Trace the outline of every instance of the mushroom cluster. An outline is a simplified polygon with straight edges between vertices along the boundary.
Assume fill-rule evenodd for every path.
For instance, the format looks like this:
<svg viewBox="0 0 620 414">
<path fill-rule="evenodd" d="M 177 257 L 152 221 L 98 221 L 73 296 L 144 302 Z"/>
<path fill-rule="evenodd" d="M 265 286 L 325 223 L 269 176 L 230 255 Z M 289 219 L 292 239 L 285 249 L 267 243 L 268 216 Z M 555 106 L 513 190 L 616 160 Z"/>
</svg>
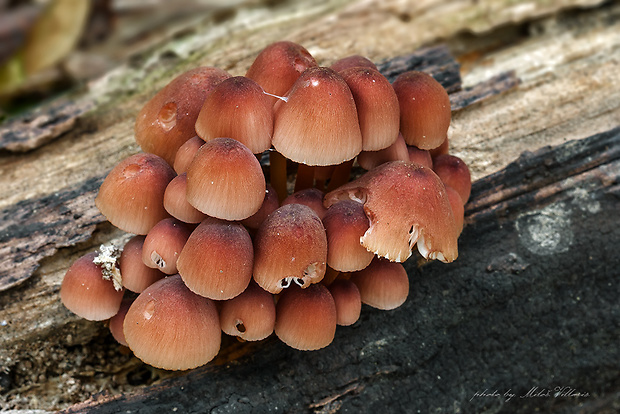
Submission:
<svg viewBox="0 0 620 414">
<path fill-rule="evenodd" d="M 118 164 L 105 179 L 94 202 L 104 216 L 117 228 L 135 235 L 120 250 L 107 247 L 79 258 L 67 272 L 59 293 L 66 308 L 88 320 L 108 320 L 113 336 L 147 364 L 174 371 L 193 368 L 213 360 L 220 348 L 223 333 L 248 341 L 260 341 L 273 333 L 286 344 L 299 350 L 316 350 L 331 344 L 337 325 L 348 326 L 358 321 L 362 303 L 384 310 L 396 309 L 408 298 L 409 278 L 402 264 L 415 248 L 424 259 L 451 262 L 457 258 L 457 240 L 463 225 L 463 212 L 471 187 L 468 167 L 458 158 L 448 154 L 447 132 L 450 122 L 450 103 L 445 89 L 428 74 L 413 71 L 402 74 L 391 85 L 370 60 L 356 55 L 322 68 L 304 47 L 291 42 L 276 42 L 262 51 L 244 76 L 233 76 L 218 68 L 200 67 L 182 74 L 155 95 L 138 114 L 134 135 L 143 152 L 129 157 Z"/>
</svg>

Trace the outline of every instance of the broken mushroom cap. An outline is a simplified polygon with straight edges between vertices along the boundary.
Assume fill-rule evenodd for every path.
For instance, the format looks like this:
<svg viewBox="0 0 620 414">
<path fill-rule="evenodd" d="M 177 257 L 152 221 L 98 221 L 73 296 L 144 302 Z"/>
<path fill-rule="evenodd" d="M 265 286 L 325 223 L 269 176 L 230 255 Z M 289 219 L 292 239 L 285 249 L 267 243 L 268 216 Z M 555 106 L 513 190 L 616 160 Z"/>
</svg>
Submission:
<svg viewBox="0 0 620 414">
<path fill-rule="evenodd" d="M 400 119 L 400 113 L 399 102 L 392 86 L 386 78 L 375 69 L 367 67 L 353 67 L 339 72 L 349 87 L 355 101 L 362 138 L 362 151 L 377 151 L 388 147 L 394 143 L 399 135 Z"/>
<path fill-rule="evenodd" d="M 218 84 L 206 98 L 196 122 L 196 133 L 206 142 L 218 137 L 228 137 L 240 141 L 256 154 L 261 153 L 271 147 L 271 139 L 273 132 L 273 107 L 271 99 L 264 93 L 260 85 L 246 77 L 239 76 L 229 78 Z"/>
<path fill-rule="evenodd" d="M 350 280 L 358 287 L 362 303 L 366 304 L 378 309 L 387 310 L 391 310 L 400 306 L 405 302 L 409 292 L 409 281 L 407 273 L 402 264 L 388 261 L 388 260 L 376 258 L 368 267 L 358 272 L 352 274 Z"/>
<path fill-rule="evenodd" d="M 299 350 L 316 350 L 326 347 L 333 341 L 337 323 L 337 312 L 334 300 L 327 288 L 321 284 L 316 284 L 303 289 L 297 286 L 292 286 L 284 291 L 280 296 L 276 308 L 275 332 L 279 339 L 289 346 Z"/>
<path fill-rule="evenodd" d="M 249 217 L 258 211 L 264 200 L 266 188 L 266 182 L 259 162 L 252 152 L 240 142 L 230 138 L 216 138 L 204 144 L 197 153 L 187 171 L 187 191 L 186 196 L 189 203 L 198 210 L 210 216 L 226 220 L 241 220 Z"/>
<path fill-rule="evenodd" d="M 355 157 L 362 150 L 362 138 L 354 99 L 348 86 L 342 77 L 329 68 L 316 67 L 307 69 L 295 83 L 289 92 L 285 101 L 279 101 L 274 108 L 275 125 L 272 143 L 276 150 L 291 160 L 311 166 L 340 164 Z"/>
<path fill-rule="evenodd" d="M 343 279 L 336 279 L 328 288 L 335 302 L 337 314 L 337 324 L 341 326 L 350 326 L 358 320 L 361 312 L 361 298 L 359 290 L 355 284 L 349 280 Z"/>
<path fill-rule="evenodd" d="M 323 219 L 323 223 L 326 231 L 328 248 L 327 261 L 328 266 L 338 271 L 344 272 L 348 272 L 360 270 L 369 265 L 375 255 L 360 244 L 360 239 L 369 228 L 369 221 L 364 212 L 363 205 L 357 201 L 349 200 L 344 200 L 330 206 Z"/>
<path fill-rule="evenodd" d="M 142 249 L 142 259 L 145 265 L 152 268 L 157 268 L 162 272 L 169 275 L 177 273 L 177 260 L 183 248 L 193 229 L 193 227 L 174 218 L 166 218 L 156 224 L 149 232 L 146 236 Z"/>
<path fill-rule="evenodd" d="M 187 173 L 183 173 L 172 179 L 166 188 L 163 201 L 165 210 L 172 216 L 177 219 L 186 223 L 198 223 L 205 219 L 206 215 L 191 205 L 189 203 L 186 198 L 187 186 Z"/>
<path fill-rule="evenodd" d="M 177 262 L 179 272 L 183 280 L 190 290 L 202 296 L 217 300 L 231 299 L 245 290 L 251 280 L 254 255 L 252 241 L 248 232 L 240 223 L 229 222 L 209 217 L 202 222 L 191 234 L 184 247 Z"/>
<path fill-rule="evenodd" d="M 316 213 L 318 217 L 322 220 L 327 210 L 323 204 L 323 198 L 325 194 L 317 188 L 308 188 L 303 190 L 297 191 L 285 198 L 281 205 L 294 204 L 300 204 L 305 205 L 309 207 Z"/>
<path fill-rule="evenodd" d="M 372 61 L 365 57 L 358 55 L 352 55 L 340 59 L 334 62 L 330 67 L 332 69 L 337 72 L 341 72 L 350 68 L 355 68 L 360 67 L 365 68 L 369 68 L 377 70 L 376 66 Z"/>
<path fill-rule="evenodd" d="M 175 176 L 173 169 L 159 156 L 146 153 L 140 153 L 131 156 L 122 161 L 114 167 L 104 180 L 95 199 L 95 204 L 103 215 L 115 226 L 126 232 L 145 235 L 157 222 L 169 216 L 163 205 L 164 192 L 168 184 Z"/>
<path fill-rule="evenodd" d="M 450 123 L 451 115 L 450 100 L 444 87 L 431 76 L 425 73 L 416 71 L 410 71 L 399 75 L 393 84 L 400 106 L 400 129 L 408 145 L 414 145 L 419 148 L 428 150 L 439 147 L 446 138 Z"/>
<path fill-rule="evenodd" d="M 157 93 L 142 109 L 137 117 L 135 125 L 135 138 L 143 151 L 158 155 L 167 161 L 170 165 L 174 163 L 176 152 L 186 141 L 196 135 L 195 130 L 196 119 L 205 99 L 215 85 L 231 76 L 220 68 L 210 67 L 198 67 L 180 75 Z"/>
<path fill-rule="evenodd" d="M 256 213 L 251 216 L 247 218 L 242 220 L 241 223 L 248 228 L 255 230 L 259 228 L 261 224 L 266 218 L 270 214 L 274 211 L 280 206 L 278 198 L 278 195 L 274 189 L 270 184 L 267 184 L 266 187 L 265 197 L 262 204 L 260 208 Z"/>
<path fill-rule="evenodd" d="M 448 154 L 443 154 L 433 158 L 433 169 L 440 178 L 444 184 L 451 187 L 457 191 L 461 197 L 463 204 L 466 204 L 469 198 L 471 191 L 471 177 L 469 169 L 464 161 L 458 157 Z"/>
<path fill-rule="evenodd" d="M 299 204 L 289 204 L 280 207 L 267 217 L 258 230 L 254 240 L 254 266 L 253 275 L 254 279 L 262 288 L 271 293 L 276 294 L 293 284 L 304 287 L 321 281 L 325 274 L 327 254 L 327 240 L 324 227 L 316 213 L 309 207 Z"/>
<path fill-rule="evenodd" d="M 178 150 L 175 157 L 173 167 L 176 173 L 180 175 L 181 174 L 186 173 L 189 166 L 195 155 L 203 144 L 206 142 L 197 136 L 194 136 L 185 142 Z"/>
<path fill-rule="evenodd" d="M 305 48 L 295 43 L 288 41 L 281 41 L 269 45 L 260 52 L 246 73 L 246 77 L 251 79 L 258 83 L 267 93 L 279 96 L 284 96 L 303 72 L 308 68 L 317 66 L 316 61 Z"/>
<path fill-rule="evenodd" d="M 99 321 L 109 319 L 118 312 L 123 296 L 124 290 L 116 290 L 112 280 L 104 280 L 102 267 L 92 262 L 99 252 L 91 252 L 77 259 L 70 267 L 64 277 L 60 291 L 60 297 L 64 306 L 72 312 L 85 319 L 93 321 Z"/>
<path fill-rule="evenodd" d="M 388 147 L 377 151 L 363 151 L 358 155 L 357 160 L 358 163 L 363 169 L 370 170 L 384 163 L 392 161 L 409 161 L 409 155 L 406 144 L 402 136 L 399 132 L 398 137 L 394 143 Z"/>
<path fill-rule="evenodd" d="M 258 341 L 266 338 L 273 332 L 276 318 L 276 310 L 273 295 L 259 287 L 256 283 L 252 282 L 244 292 L 232 299 L 221 302 L 220 311 L 220 323 L 223 332 L 229 335 L 236 336 L 247 341 Z"/>
<path fill-rule="evenodd" d="M 161 280 L 150 286 L 139 295 L 130 307 L 125 317 L 124 326 L 124 334 L 129 347 L 140 360 L 154 367 L 170 370 L 182 370 L 191 369 L 205 364 L 213 359 L 220 350 L 221 332 L 218 313 L 212 300 L 195 294 L 188 289 L 177 274 Z"/>
<path fill-rule="evenodd" d="M 142 248 L 146 237 L 141 235 L 136 235 L 129 240 L 125 245 L 119 259 L 119 267 L 121 274 L 123 287 L 133 292 L 139 293 L 158 280 L 162 279 L 166 275 L 158 269 L 149 267 L 145 265 L 142 259 Z"/>
<path fill-rule="evenodd" d="M 398 262 L 405 261 L 411 254 L 411 250 L 416 242 L 419 251 L 426 259 L 438 259 L 444 262 L 450 262 L 456 259 L 458 252 L 457 242 L 458 232 L 445 188 L 438 176 L 431 170 L 413 163 L 398 161 L 383 164 L 365 174 L 353 182 L 348 183 L 325 195 L 325 205 L 329 207 L 339 201 L 346 199 L 356 200 L 364 204 L 364 210 L 370 221 L 370 227 L 361 239 L 362 245 L 379 256 Z"/>
</svg>

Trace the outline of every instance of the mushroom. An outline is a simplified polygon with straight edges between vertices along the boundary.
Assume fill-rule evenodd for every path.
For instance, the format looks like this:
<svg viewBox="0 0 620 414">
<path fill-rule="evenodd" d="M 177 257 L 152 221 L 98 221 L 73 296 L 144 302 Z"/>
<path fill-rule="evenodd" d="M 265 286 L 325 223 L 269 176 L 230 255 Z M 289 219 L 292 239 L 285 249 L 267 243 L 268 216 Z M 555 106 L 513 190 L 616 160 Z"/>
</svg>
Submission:
<svg viewBox="0 0 620 414">
<path fill-rule="evenodd" d="M 253 275 L 254 279 L 262 288 L 271 293 L 276 294 L 293 284 L 306 288 L 311 284 L 320 282 L 325 273 L 327 253 L 327 240 L 324 227 L 316 213 L 309 207 L 299 204 L 287 204 L 279 208 L 269 215 L 259 228 L 254 240 L 254 264 Z"/>
<path fill-rule="evenodd" d="M 280 296 L 276 308 L 275 332 L 279 339 L 289 346 L 299 350 L 317 350 L 325 347 L 333 341 L 337 323 L 337 314 L 335 302 L 328 289 L 319 283 L 303 289 L 297 286 L 293 286 L 285 290 Z"/>
<path fill-rule="evenodd" d="M 364 210 L 370 221 L 370 227 L 359 241 L 365 248 L 381 257 L 385 257 L 392 261 L 401 262 L 410 257 L 413 245 L 417 243 L 418 250 L 426 259 L 438 259 L 444 262 L 450 262 L 456 259 L 458 231 L 444 186 L 438 176 L 431 170 L 413 163 L 398 161 L 383 164 L 355 180 L 325 195 L 324 203 L 328 208 L 337 202 L 346 199 L 356 200 L 364 204 Z"/>
<path fill-rule="evenodd" d="M 407 146 L 408 156 L 408 160 L 411 162 L 416 163 L 427 168 L 433 168 L 433 162 L 431 156 L 430 151 L 426 150 L 422 150 L 414 146 Z"/>
<path fill-rule="evenodd" d="M 232 299 L 221 302 L 220 311 L 220 323 L 223 332 L 229 335 L 236 336 L 247 341 L 256 341 L 264 339 L 270 335 L 274 330 L 276 315 L 276 310 L 273 295 L 259 287 L 256 283 L 252 282 L 248 286 L 244 292 Z"/>
<path fill-rule="evenodd" d="M 330 67 L 332 69 L 337 72 L 341 72 L 350 68 L 355 68 L 360 67 L 365 68 L 369 68 L 377 70 L 376 66 L 372 61 L 365 57 L 358 55 L 352 55 L 340 59 L 334 62 Z"/>
<path fill-rule="evenodd" d="M 419 148 L 428 150 L 439 147 L 445 141 L 450 123 L 451 114 L 450 101 L 447 93 L 443 86 L 431 76 L 425 73 L 416 71 L 410 71 L 399 75 L 392 85 L 399 100 L 401 116 L 400 121 L 400 129 L 408 145 L 414 145 Z"/>
<path fill-rule="evenodd" d="M 323 198 L 325 194 L 320 190 L 316 188 L 308 188 L 303 190 L 297 191 L 286 198 L 282 203 L 282 205 L 293 204 L 301 204 L 309 207 L 316 213 L 318 217 L 322 220 L 327 210 L 323 204 Z"/>
<path fill-rule="evenodd" d="M 407 146 L 401 133 L 399 133 L 397 138 L 393 144 L 388 147 L 381 150 L 373 151 L 363 151 L 358 155 L 357 160 L 358 163 L 363 169 L 370 170 L 384 163 L 392 161 L 410 161 L 410 159 Z"/>
<path fill-rule="evenodd" d="M 129 308 L 133 302 L 133 299 L 127 298 L 123 298 L 119 309 L 117 313 L 111 318 L 110 318 L 108 327 L 112 335 L 116 341 L 120 344 L 124 346 L 128 346 L 125 337 L 123 328 L 124 320 Z"/>
<path fill-rule="evenodd" d="M 196 153 L 197 153 L 201 146 L 206 142 L 198 136 L 194 136 L 185 142 L 178 150 L 175 157 L 173 166 L 176 173 L 180 175 L 187 172 L 187 170 Z"/>
<path fill-rule="evenodd" d="M 194 207 L 188 202 L 186 197 L 187 189 L 187 173 L 182 173 L 171 180 L 165 190 L 163 203 L 166 211 L 175 218 L 186 223 L 198 223 L 206 218 L 206 214 L 205 214 Z"/>
<path fill-rule="evenodd" d="M 231 76 L 221 69 L 210 67 L 198 67 L 180 75 L 157 93 L 142 109 L 137 117 L 135 125 L 135 139 L 143 151 L 158 155 L 167 161 L 170 165 L 174 163 L 176 152 L 186 141 L 196 135 L 195 130 L 195 125 L 198 114 L 205 99 L 215 85 Z"/>
<path fill-rule="evenodd" d="M 350 280 L 358 287 L 362 303 L 366 304 L 378 309 L 385 310 L 392 310 L 402 305 L 406 300 L 409 290 L 409 281 L 407 273 L 402 264 L 388 261 L 388 260 L 376 258 L 367 268 L 352 274 Z"/>
<path fill-rule="evenodd" d="M 280 205 L 278 199 L 278 195 L 270 184 L 267 184 L 266 187 L 265 197 L 262 204 L 260 208 L 256 213 L 251 216 L 247 218 L 242 220 L 241 223 L 248 228 L 254 230 L 258 229 L 267 216 L 277 209 Z"/>
<path fill-rule="evenodd" d="M 140 153 L 131 156 L 122 161 L 114 167 L 104 180 L 95 199 L 95 204 L 103 215 L 115 226 L 130 233 L 145 235 L 159 221 L 169 216 L 163 205 L 164 192 L 168 184 L 175 176 L 174 170 L 159 156 L 146 153 Z"/>
<path fill-rule="evenodd" d="M 240 142 L 230 138 L 216 138 L 206 143 L 199 149 L 187 171 L 187 200 L 193 207 L 210 216 L 226 220 L 241 220 L 249 217 L 258 211 L 264 200 L 266 188 L 265 179 L 259 162 L 252 152 Z"/>
<path fill-rule="evenodd" d="M 70 267 L 64 277 L 61 285 L 60 296 L 63 305 L 72 312 L 85 319 L 93 321 L 99 321 L 109 319 L 117 313 L 121 304 L 124 291 L 116 289 L 112 281 L 104 279 L 102 266 L 93 263 L 99 252 L 91 252 L 77 259 Z"/>
<path fill-rule="evenodd" d="M 169 275 L 177 273 L 177 260 L 193 229 L 193 227 L 174 218 L 166 218 L 157 223 L 149 232 L 146 236 L 142 249 L 142 259 L 145 265 L 152 268 L 156 268 L 164 273 Z"/>
<path fill-rule="evenodd" d="M 220 350 L 221 332 L 218 313 L 214 302 L 190 291 L 184 284 L 179 275 L 174 275 L 158 281 L 143 291 L 130 306 L 124 321 L 124 334 L 129 347 L 139 359 L 148 364 L 158 368 L 170 370 L 185 370 L 204 365 L 215 357 Z"/>
<path fill-rule="evenodd" d="M 125 245 L 119 259 L 119 267 L 122 277 L 122 286 L 133 292 L 139 293 L 158 280 L 166 276 L 159 269 L 146 266 L 142 259 L 142 248 L 146 237 L 141 235 L 136 235 L 129 240 Z"/>
<path fill-rule="evenodd" d="M 355 323 L 359 318 L 361 311 L 361 296 L 359 290 L 355 284 L 349 280 L 343 279 L 336 279 L 328 288 L 334 300 L 336 306 L 337 320 L 337 325 L 344 326 L 349 326 Z"/>
<path fill-rule="evenodd" d="M 450 186 L 458 192 L 464 205 L 468 201 L 471 191 L 471 177 L 469 169 L 464 161 L 458 157 L 448 154 L 443 154 L 433 158 L 433 169 L 435 172 L 446 186 Z"/>
<path fill-rule="evenodd" d="M 459 235 L 462 231 L 464 224 L 464 206 L 463 201 L 461 197 L 457 191 L 448 185 L 445 185 L 446 192 L 450 203 L 455 220 L 456 225 Z"/>
</svg>

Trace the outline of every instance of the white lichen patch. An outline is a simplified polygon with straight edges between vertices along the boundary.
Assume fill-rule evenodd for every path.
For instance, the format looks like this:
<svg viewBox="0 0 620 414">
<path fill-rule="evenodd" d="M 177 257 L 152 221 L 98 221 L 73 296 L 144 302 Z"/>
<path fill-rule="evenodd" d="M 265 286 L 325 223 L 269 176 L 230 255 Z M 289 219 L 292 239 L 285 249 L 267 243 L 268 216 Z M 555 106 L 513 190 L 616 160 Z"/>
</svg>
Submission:
<svg viewBox="0 0 620 414">
<path fill-rule="evenodd" d="M 569 194 L 572 199 L 572 204 L 584 212 L 594 214 L 598 213 L 601 209 L 600 203 L 596 199 L 594 194 L 583 188 L 578 187 L 571 190 Z"/>
<path fill-rule="evenodd" d="M 548 255 L 566 252 L 572 244 L 574 236 L 571 226 L 571 221 L 570 217 L 571 211 L 569 206 L 562 202 L 547 206 L 540 210 L 521 215 L 516 221 L 515 226 L 522 244 L 531 252 L 538 255 Z"/>
<path fill-rule="evenodd" d="M 93 259 L 93 263 L 101 266 L 103 278 L 107 280 L 112 280 L 115 288 L 118 291 L 122 289 L 122 279 L 118 263 L 118 261 L 122 252 L 122 248 L 113 243 L 109 243 L 101 245 L 97 256 Z"/>
</svg>

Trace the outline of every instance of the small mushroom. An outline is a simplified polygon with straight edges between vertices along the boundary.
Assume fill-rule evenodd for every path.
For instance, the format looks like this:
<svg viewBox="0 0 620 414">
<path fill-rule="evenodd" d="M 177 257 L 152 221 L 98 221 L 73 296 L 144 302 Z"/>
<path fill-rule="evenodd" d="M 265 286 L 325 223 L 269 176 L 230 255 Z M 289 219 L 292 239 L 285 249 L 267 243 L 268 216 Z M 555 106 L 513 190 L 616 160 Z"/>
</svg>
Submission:
<svg viewBox="0 0 620 414">
<path fill-rule="evenodd" d="M 305 205 L 309 207 L 316 213 L 318 217 L 322 220 L 327 210 L 323 204 L 323 198 L 325 194 L 321 191 L 315 188 L 308 188 L 303 190 L 297 191 L 287 197 L 282 203 L 282 205 L 293 204 L 300 204 Z"/>
<path fill-rule="evenodd" d="M 108 327 L 112 335 L 116 341 L 120 344 L 124 346 L 128 346 L 125 337 L 123 327 L 125 317 L 130 307 L 134 300 L 130 298 L 123 298 L 118 312 L 111 318 L 110 318 Z"/>
<path fill-rule="evenodd" d="M 162 272 L 169 275 L 177 273 L 177 261 L 179 256 L 193 229 L 193 227 L 174 218 L 166 218 L 157 223 L 149 232 L 146 236 L 142 249 L 142 259 L 145 265 L 152 268 L 157 268 Z"/>
<path fill-rule="evenodd" d="M 360 55 L 353 55 L 343 58 L 339 59 L 332 64 L 330 68 L 337 72 L 341 72 L 350 68 L 355 68 L 360 67 L 365 68 L 369 68 L 377 70 L 376 66 L 372 61 L 367 58 Z"/>
<path fill-rule="evenodd" d="M 418 164 L 427 168 L 433 168 L 433 163 L 430 151 L 426 150 L 422 150 L 414 146 L 407 146 L 408 156 L 408 161 Z"/>
<path fill-rule="evenodd" d="M 410 161 L 410 159 L 407 146 L 402 135 L 399 132 L 398 137 L 394 143 L 388 147 L 381 150 L 373 151 L 363 151 L 358 155 L 357 160 L 358 163 L 363 169 L 370 170 L 384 163 L 392 161 Z"/>
<path fill-rule="evenodd" d="M 194 136 L 185 142 L 178 150 L 175 157 L 173 166 L 176 173 L 180 175 L 187 172 L 187 170 L 196 153 L 197 153 L 201 146 L 206 142 L 197 136 Z"/>
<path fill-rule="evenodd" d="M 366 304 L 378 309 L 385 310 L 391 310 L 400 306 L 405 302 L 409 292 L 409 281 L 407 273 L 402 264 L 388 261 L 388 260 L 376 258 L 368 267 L 360 271 L 352 273 L 350 280 L 358 287 L 362 303 Z"/>
<path fill-rule="evenodd" d="M 258 229 L 264 220 L 274 211 L 280 206 L 278 199 L 278 195 L 270 184 L 266 184 L 266 190 L 265 197 L 262 204 L 260 208 L 256 213 L 251 216 L 247 218 L 242 220 L 241 223 L 248 228 L 254 230 Z"/>
<path fill-rule="evenodd" d="M 328 288 L 335 302 L 337 314 L 337 324 L 341 326 L 349 326 L 355 323 L 359 318 L 361 311 L 361 296 L 359 290 L 355 284 L 349 280 L 343 279 L 336 279 Z"/>
<path fill-rule="evenodd" d="M 133 292 L 139 293 L 158 280 L 166 276 L 159 269 L 149 267 L 145 265 L 142 259 L 142 248 L 146 237 L 141 235 L 136 235 L 129 240 L 125 245 L 119 259 L 119 267 L 121 274 L 123 287 Z"/>
<path fill-rule="evenodd" d="M 471 191 L 471 177 L 469 169 L 464 161 L 458 157 L 448 154 L 443 154 L 433 158 L 433 169 L 445 185 L 450 186 L 458 192 L 462 200 L 463 204 L 466 204 L 469 198 Z"/>
<path fill-rule="evenodd" d="M 220 323 L 223 332 L 229 335 L 236 336 L 247 341 L 258 341 L 266 338 L 273 332 L 275 324 L 276 314 L 276 310 L 273 295 L 259 287 L 256 283 L 252 282 L 248 286 L 244 292 L 232 299 L 221 302 L 220 311 Z"/>
<path fill-rule="evenodd" d="M 186 223 L 199 223 L 206 218 L 206 214 L 205 214 L 194 207 L 188 202 L 186 197 L 187 189 L 187 173 L 182 173 L 169 182 L 165 190 L 163 203 L 165 209 L 170 215 L 179 220 Z"/>
</svg>

